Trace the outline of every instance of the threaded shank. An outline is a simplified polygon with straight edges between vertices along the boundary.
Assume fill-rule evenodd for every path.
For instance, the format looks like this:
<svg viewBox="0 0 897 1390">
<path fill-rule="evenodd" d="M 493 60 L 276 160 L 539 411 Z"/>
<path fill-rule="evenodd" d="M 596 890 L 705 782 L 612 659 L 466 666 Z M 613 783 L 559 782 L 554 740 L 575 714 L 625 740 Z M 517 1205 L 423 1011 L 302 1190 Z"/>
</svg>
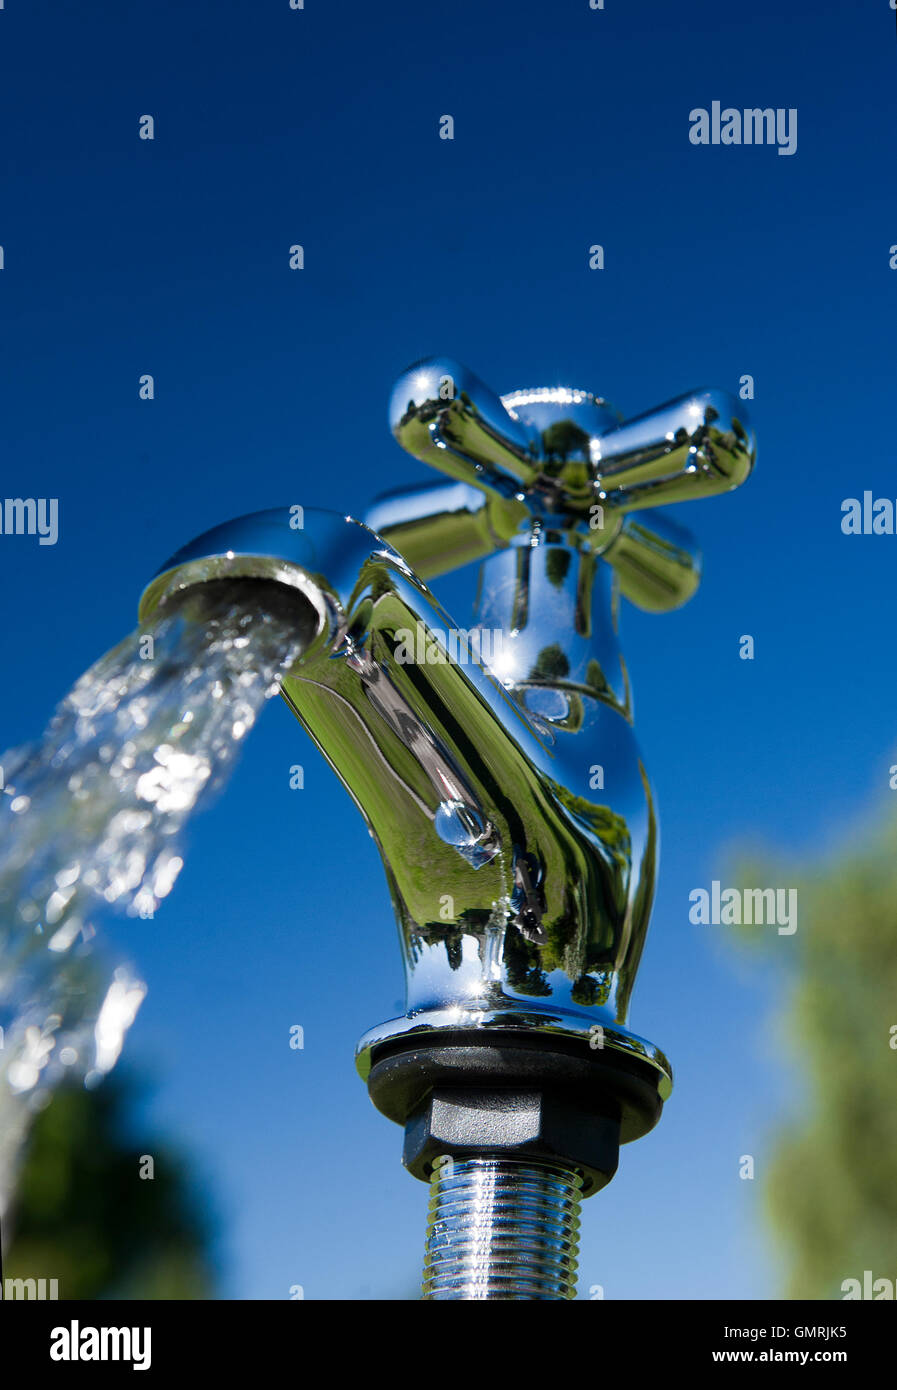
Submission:
<svg viewBox="0 0 897 1390">
<path fill-rule="evenodd" d="M 526 1162 L 497 1157 L 445 1158 L 433 1166 L 423 1285 L 424 1300 L 554 1300 L 574 1298 L 576 1283 L 581 1176 L 560 1165 Z"/>
</svg>

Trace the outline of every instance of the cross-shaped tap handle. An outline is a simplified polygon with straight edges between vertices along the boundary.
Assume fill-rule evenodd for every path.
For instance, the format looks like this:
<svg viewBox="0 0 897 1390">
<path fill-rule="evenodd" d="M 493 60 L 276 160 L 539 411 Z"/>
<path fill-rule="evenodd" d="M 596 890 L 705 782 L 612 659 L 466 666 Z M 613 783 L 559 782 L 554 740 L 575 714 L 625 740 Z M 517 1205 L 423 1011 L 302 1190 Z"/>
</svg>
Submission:
<svg viewBox="0 0 897 1390">
<path fill-rule="evenodd" d="M 699 560 L 689 534 L 668 521 L 632 517 L 633 512 L 729 491 L 745 480 L 753 465 L 756 447 L 741 402 L 724 392 L 701 388 L 625 422 L 603 399 L 589 392 L 566 387 L 519 390 L 500 397 L 462 364 L 442 356 L 415 362 L 397 380 L 390 402 L 390 425 L 400 445 L 415 456 L 483 495 L 470 510 L 472 531 L 459 547 L 459 522 L 442 552 L 439 532 L 425 524 L 445 508 L 444 489 L 431 489 L 431 508 L 422 493 L 416 513 L 393 525 L 391 540 L 431 576 L 508 543 L 524 526 L 539 523 L 590 545 L 615 567 L 623 592 L 641 606 L 658 610 L 678 606 L 693 593 L 699 581 Z M 377 529 L 377 514 L 368 520 Z"/>
</svg>

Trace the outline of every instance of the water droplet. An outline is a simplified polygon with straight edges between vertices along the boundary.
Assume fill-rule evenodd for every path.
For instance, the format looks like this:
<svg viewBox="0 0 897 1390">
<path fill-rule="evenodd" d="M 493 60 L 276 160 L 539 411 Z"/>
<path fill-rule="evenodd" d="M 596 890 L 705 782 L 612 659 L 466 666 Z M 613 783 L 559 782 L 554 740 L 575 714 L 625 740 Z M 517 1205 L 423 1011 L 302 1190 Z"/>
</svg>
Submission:
<svg viewBox="0 0 897 1390">
<path fill-rule="evenodd" d="M 500 846 L 490 827 L 477 809 L 459 800 L 445 800 L 438 806 L 434 819 L 434 828 L 442 841 L 455 848 L 475 869 L 487 863 L 497 854 Z"/>
<path fill-rule="evenodd" d="M 524 703 L 529 712 L 539 718 L 551 723 L 561 722 L 569 717 L 570 708 L 568 696 L 562 691 L 544 687 L 531 687 L 524 692 Z"/>
</svg>

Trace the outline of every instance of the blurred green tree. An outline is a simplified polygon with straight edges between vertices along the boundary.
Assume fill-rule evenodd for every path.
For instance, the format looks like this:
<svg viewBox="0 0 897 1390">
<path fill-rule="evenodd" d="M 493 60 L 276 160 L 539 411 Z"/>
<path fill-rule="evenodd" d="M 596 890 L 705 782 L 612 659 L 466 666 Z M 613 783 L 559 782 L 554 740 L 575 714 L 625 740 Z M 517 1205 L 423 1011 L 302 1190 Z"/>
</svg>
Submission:
<svg viewBox="0 0 897 1390">
<path fill-rule="evenodd" d="M 73 1080 L 61 1086 L 32 1126 L 16 1191 L 9 1246 L 4 1263 L 5 1278 L 57 1278 L 60 1299 L 132 1298 L 165 1299 L 204 1299 L 214 1297 L 214 1265 L 211 1257 L 212 1223 L 204 1199 L 197 1194 L 190 1167 L 173 1149 L 152 1139 L 141 1147 L 131 1139 L 131 1113 L 145 1090 L 133 1075 L 119 1069 L 91 1091 Z"/>
<path fill-rule="evenodd" d="M 897 1279 L 897 818 L 890 813 L 884 823 L 820 867 L 797 870 L 759 855 L 739 860 L 736 879 L 743 887 L 778 884 L 798 889 L 798 927 L 793 936 L 778 935 L 767 928 L 742 927 L 740 939 L 759 944 L 768 959 L 785 960 L 791 985 L 786 1031 L 807 1086 L 805 1111 L 788 1122 L 777 1139 L 765 1191 L 767 1212 L 788 1263 L 787 1297 L 817 1299 L 843 1298 L 842 1282 L 871 1270 L 874 1277 Z"/>
</svg>

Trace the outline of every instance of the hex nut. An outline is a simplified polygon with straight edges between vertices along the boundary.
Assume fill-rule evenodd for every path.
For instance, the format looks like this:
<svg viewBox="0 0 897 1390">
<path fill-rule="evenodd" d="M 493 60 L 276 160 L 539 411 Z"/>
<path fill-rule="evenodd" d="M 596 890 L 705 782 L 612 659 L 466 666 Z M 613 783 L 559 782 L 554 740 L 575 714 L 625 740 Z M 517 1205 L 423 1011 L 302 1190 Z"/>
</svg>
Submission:
<svg viewBox="0 0 897 1390">
<path fill-rule="evenodd" d="M 608 1183 L 618 1167 L 620 1118 L 591 1106 L 569 1093 L 514 1089 L 438 1088 L 431 1090 L 406 1122 L 403 1163 L 415 1176 L 428 1181 L 434 1163 L 442 1154 L 457 1158 L 488 1154 L 504 1157 L 556 1162 L 577 1168 L 583 1175 L 583 1195 L 589 1195 Z"/>
</svg>

